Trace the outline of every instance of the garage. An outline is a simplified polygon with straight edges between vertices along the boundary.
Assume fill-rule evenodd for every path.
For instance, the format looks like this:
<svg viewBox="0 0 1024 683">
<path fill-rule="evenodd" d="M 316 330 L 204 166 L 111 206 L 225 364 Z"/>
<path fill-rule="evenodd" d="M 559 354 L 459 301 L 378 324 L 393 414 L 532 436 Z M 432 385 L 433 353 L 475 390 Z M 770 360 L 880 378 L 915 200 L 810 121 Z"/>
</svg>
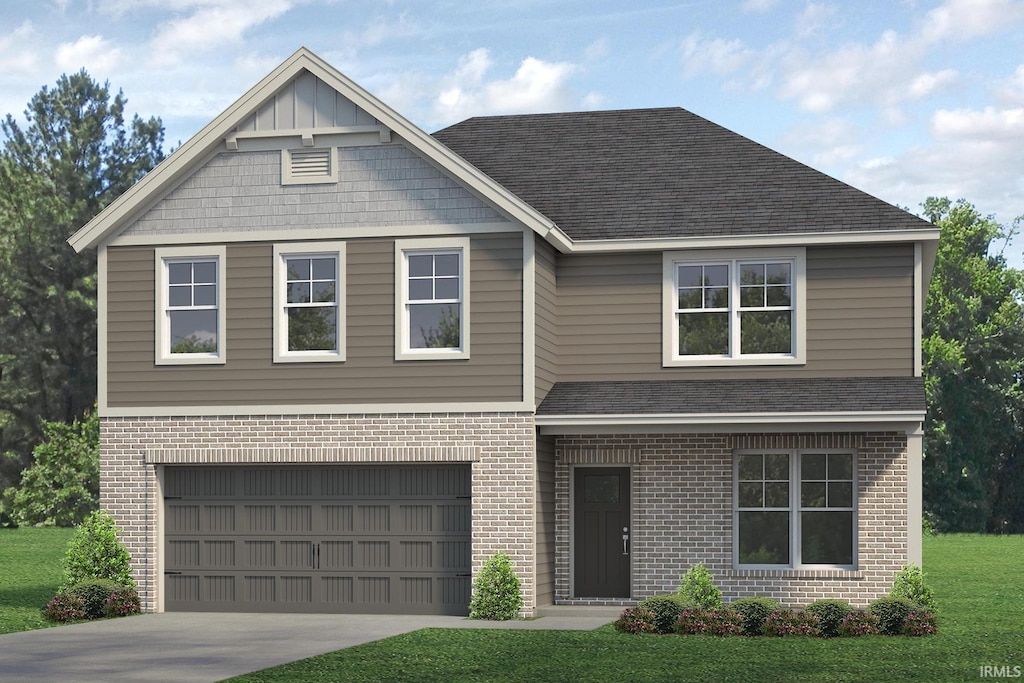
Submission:
<svg viewBox="0 0 1024 683">
<path fill-rule="evenodd" d="M 321 466 L 166 466 L 163 475 L 164 521 L 164 604 L 166 611 L 211 611 L 467 615 L 471 589 L 471 474 L 469 465 L 373 465 Z"/>
</svg>

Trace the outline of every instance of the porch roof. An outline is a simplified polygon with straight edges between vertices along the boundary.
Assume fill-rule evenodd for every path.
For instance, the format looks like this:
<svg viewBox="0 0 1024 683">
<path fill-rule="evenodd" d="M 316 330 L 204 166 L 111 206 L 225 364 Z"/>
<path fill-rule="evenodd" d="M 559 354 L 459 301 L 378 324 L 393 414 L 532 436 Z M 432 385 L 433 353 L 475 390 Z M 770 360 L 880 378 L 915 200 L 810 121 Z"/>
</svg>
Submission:
<svg viewBox="0 0 1024 683">
<path fill-rule="evenodd" d="M 687 415 L 744 415 L 748 416 L 790 414 L 869 414 L 898 413 L 923 417 L 926 409 L 923 382 L 921 377 L 870 377 L 866 378 L 810 378 L 565 382 L 556 383 L 536 411 L 538 418 L 554 418 L 566 416 Z"/>
</svg>

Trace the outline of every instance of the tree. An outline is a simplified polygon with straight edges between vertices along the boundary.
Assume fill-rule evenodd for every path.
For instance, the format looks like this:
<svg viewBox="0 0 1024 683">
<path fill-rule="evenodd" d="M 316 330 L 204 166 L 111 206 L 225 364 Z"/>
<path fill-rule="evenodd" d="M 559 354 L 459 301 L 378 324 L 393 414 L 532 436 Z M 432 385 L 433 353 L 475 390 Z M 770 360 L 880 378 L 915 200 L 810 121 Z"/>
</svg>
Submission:
<svg viewBox="0 0 1024 683">
<path fill-rule="evenodd" d="M 96 412 L 92 411 L 80 421 L 76 420 L 70 425 L 59 422 L 43 422 L 44 441 L 33 450 L 34 463 L 23 472 L 20 484 L 9 488 L 3 493 L 2 508 L 15 524 L 74 526 L 81 523 L 88 514 L 98 509 L 99 479 L 99 422 Z"/>
<path fill-rule="evenodd" d="M 84 71 L 59 78 L 54 88 L 43 87 L 28 103 L 24 129 L 10 114 L 0 124 L 6 138 L 0 151 L 0 454 L 0 490 L 19 481 L 21 471 L 30 464 L 33 446 L 41 440 L 43 420 L 69 423 L 84 414 L 96 401 L 96 253 L 76 254 L 65 240 L 163 159 L 163 127 L 159 119 L 143 120 L 137 116 L 127 125 L 124 118 L 126 100 L 120 92 L 111 99 L 109 84 L 99 85 Z"/>
<path fill-rule="evenodd" d="M 925 507 L 939 531 L 1024 531 L 1024 510 L 1020 504 L 1022 460 L 1022 417 L 1024 413 L 1024 272 L 1008 267 L 1004 257 L 992 247 L 1001 240 L 1008 240 L 1012 233 L 965 201 L 929 198 L 924 204 L 925 215 L 942 229 L 937 257 L 924 312 L 923 359 L 928 412 L 925 430 L 925 453 L 923 481 Z"/>
</svg>

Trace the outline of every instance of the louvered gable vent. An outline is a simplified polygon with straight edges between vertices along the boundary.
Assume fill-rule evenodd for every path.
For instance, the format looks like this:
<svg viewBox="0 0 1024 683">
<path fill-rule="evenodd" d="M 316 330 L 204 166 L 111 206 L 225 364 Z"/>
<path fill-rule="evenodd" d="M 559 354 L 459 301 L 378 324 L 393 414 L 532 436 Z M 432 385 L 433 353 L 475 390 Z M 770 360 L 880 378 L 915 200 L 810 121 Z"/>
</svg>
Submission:
<svg viewBox="0 0 1024 683">
<path fill-rule="evenodd" d="M 333 148 L 322 148 L 318 149 L 306 149 L 286 151 L 283 156 L 283 167 L 282 179 L 284 184 L 304 184 L 337 182 L 337 177 L 333 154 Z"/>
</svg>

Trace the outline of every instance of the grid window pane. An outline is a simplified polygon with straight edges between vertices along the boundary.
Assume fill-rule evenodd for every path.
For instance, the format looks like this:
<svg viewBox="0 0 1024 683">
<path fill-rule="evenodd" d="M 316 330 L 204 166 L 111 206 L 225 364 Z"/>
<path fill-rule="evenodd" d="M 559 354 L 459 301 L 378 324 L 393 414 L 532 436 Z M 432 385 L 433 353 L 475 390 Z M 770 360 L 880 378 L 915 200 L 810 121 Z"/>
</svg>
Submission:
<svg viewBox="0 0 1024 683">
<path fill-rule="evenodd" d="M 439 254 L 434 257 L 434 275 L 440 277 L 446 276 L 450 277 L 459 275 L 460 257 L 458 254 Z"/>
<path fill-rule="evenodd" d="M 737 468 L 738 474 L 739 481 L 760 481 L 763 477 L 763 460 L 764 456 L 756 454 L 743 454 L 738 457 L 738 464 Z"/>
<path fill-rule="evenodd" d="M 765 264 L 742 264 L 740 267 L 740 283 L 742 286 L 757 285 L 763 285 L 765 281 Z"/>
<path fill-rule="evenodd" d="M 215 306 L 217 303 L 217 296 L 216 285 L 196 285 L 193 291 L 193 305 L 198 306 Z"/>
<path fill-rule="evenodd" d="M 803 481 L 820 480 L 826 480 L 826 458 L 825 454 L 803 454 L 801 457 L 801 476 Z"/>
<path fill-rule="evenodd" d="M 738 504 L 740 508 L 749 507 L 754 507 L 759 508 L 764 506 L 763 487 L 763 483 L 758 481 L 754 482 L 749 481 L 738 483 L 738 493 L 739 497 Z"/>
<path fill-rule="evenodd" d="M 715 288 L 708 288 L 704 290 L 705 294 L 705 300 L 704 304 L 705 308 L 728 308 L 729 296 L 729 292 L 728 288 L 720 287 Z"/>
<path fill-rule="evenodd" d="M 765 499 L 764 506 L 771 508 L 789 508 L 789 482 L 765 482 Z"/>
<path fill-rule="evenodd" d="M 790 477 L 789 468 L 790 455 L 783 453 L 776 453 L 774 454 L 768 454 L 765 456 L 765 478 L 771 480 L 780 480 L 788 482 Z"/>
<path fill-rule="evenodd" d="M 830 479 L 852 480 L 853 476 L 853 455 L 849 453 L 841 453 L 837 454 L 828 454 L 828 475 Z"/>
<path fill-rule="evenodd" d="M 321 303 L 336 303 L 336 286 L 334 281 L 325 281 L 321 282 L 315 282 L 312 284 L 311 301 Z"/>
<path fill-rule="evenodd" d="M 459 306 L 450 304 L 417 304 L 409 306 L 409 342 L 410 348 L 459 348 L 461 344 L 460 311 Z"/>
<path fill-rule="evenodd" d="M 741 333 L 740 340 L 741 354 L 767 354 L 790 353 L 792 349 L 792 311 L 767 311 L 765 312 L 749 312 L 741 313 L 740 317 Z"/>
<path fill-rule="evenodd" d="M 703 270 L 701 266 L 691 265 L 681 265 L 677 267 L 677 281 L 680 288 L 700 287 L 703 283 Z"/>
<path fill-rule="evenodd" d="M 287 300 L 289 304 L 306 303 L 310 302 L 311 289 L 309 282 L 293 282 L 288 285 L 288 293 Z"/>
<path fill-rule="evenodd" d="M 187 307 L 192 305 L 192 287 L 188 285 L 184 286 L 179 286 L 171 285 L 168 290 L 168 305 L 171 307 Z"/>
<path fill-rule="evenodd" d="M 409 281 L 409 299 L 413 301 L 420 301 L 424 300 L 429 301 L 434 299 L 434 293 L 433 289 L 434 281 L 431 279 L 413 279 Z"/>
<path fill-rule="evenodd" d="M 215 283 L 217 278 L 217 272 L 216 263 L 211 261 L 193 262 L 193 278 L 195 283 L 202 283 L 204 284 Z"/>
<path fill-rule="evenodd" d="M 192 262 L 173 262 L 167 264 L 168 280 L 169 284 L 192 284 Z"/>
<path fill-rule="evenodd" d="M 791 307 L 791 288 L 788 286 L 771 286 L 767 288 L 766 299 L 766 303 L 768 307 L 778 307 L 782 306 L 787 307 Z"/>
<path fill-rule="evenodd" d="M 792 280 L 791 272 L 792 266 L 788 263 L 770 263 L 766 265 L 765 273 L 766 271 L 765 280 L 768 285 L 791 284 Z"/>
<path fill-rule="evenodd" d="M 307 258 L 290 258 L 286 260 L 287 267 L 288 281 L 309 280 L 311 273 L 311 259 Z"/>
<path fill-rule="evenodd" d="M 410 277 L 432 277 L 434 273 L 433 269 L 434 265 L 434 257 L 430 254 L 421 255 L 411 254 L 408 257 L 408 273 Z"/>
<path fill-rule="evenodd" d="M 828 507 L 853 507 L 853 484 L 850 480 L 842 482 L 829 482 L 827 486 L 827 503 Z"/>
<path fill-rule="evenodd" d="M 702 308 L 703 302 L 703 290 L 699 288 L 683 288 L 679 290 L 678 299 L 678 307 L 681 309 L 697 309 Z"/>
<path fill-rule="evenodd" d="M 442 300 L 446 299 L 451 300 L 456 300 L 460 298 L 459 289 L 459 280 L 456 278 L 439 278 L 434 281 L 435 285 L 435 290 L 434 295 L 436 299 Z"/>
<path fill-rule="evenodd" d="M 316 258 L 312 260 L 311 268 L 312 274 L 312 279 L 317 280 L 335 280 L 336 276 L 335 262 L 335 258 Z"/>
<path fill-rule="evenodd" d="M 703 276 L 704 278 L 703 285 L 712 287 L 723 287 L 728 286 L 729 272 L 729 265 L 710 265 L 703 267 Z"/>
<path fill-rule="evenodd" d="M 826 482 L 810 482 L 804 481 L 801 485 L 801 505 L 804 507 L 826 507 Z"/>
<path fill-rule="evenodd" d="M 188 353 L 213 353 L 217 351 L 217 309 L 208 310 L 172 310 L 168 312 L 170 327 L 170 350 L 171 354 Z"/>
</svg>

